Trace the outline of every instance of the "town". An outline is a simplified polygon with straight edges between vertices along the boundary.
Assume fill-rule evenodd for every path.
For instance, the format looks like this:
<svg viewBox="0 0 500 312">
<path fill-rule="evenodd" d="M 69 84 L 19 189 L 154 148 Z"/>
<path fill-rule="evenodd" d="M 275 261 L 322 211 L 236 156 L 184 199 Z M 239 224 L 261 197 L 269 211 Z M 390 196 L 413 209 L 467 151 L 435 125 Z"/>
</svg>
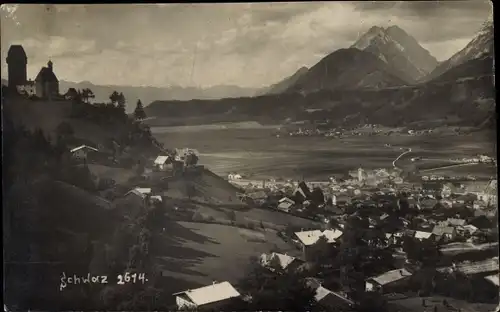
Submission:
<svg viewBox="0 0 500 312">
<path fill-rule="evenodd" d="M 399 3 L 393 7 L 338 2 L 331 4 L 261 4 L 200 6 L 176 4 L 66 6 L 50 5 L 5 5 L 1 6 L 4 70 L 9 79 L 2 79 L 4 276 L 4 311 L 301 311 L 324 312 L 494 312 L 500 308 L 497 163 L 495 121 L 490 116 L 495 107 L 494 88 L 487 84 L 493 73 L 480 71 L 492 59 L 493 26 L 488 8 L 473 3 L 477 18 L 464 14 L 457 20 L 447 13 L 465 13 L 459 5 L 437 12 L 450 24 L 433 37 L 438 25 L 429 11 Z M 472 28 L 481 25 L 479 32 L 456 35 L 456 24 Z M 414 38 L 392 22 L 393 19 L 416 34 Z M 466 38 L 467 46 L 451 54 Z M 436 44 L 449 52 L 439 53 Z"/>
</svg>

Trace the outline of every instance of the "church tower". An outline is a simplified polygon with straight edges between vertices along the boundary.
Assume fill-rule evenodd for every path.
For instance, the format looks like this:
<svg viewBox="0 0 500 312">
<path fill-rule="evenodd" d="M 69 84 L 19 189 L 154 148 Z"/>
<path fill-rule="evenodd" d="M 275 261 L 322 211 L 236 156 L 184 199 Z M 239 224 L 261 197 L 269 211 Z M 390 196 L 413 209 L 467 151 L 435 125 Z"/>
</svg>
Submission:
<svg viewBox="0 0 500 312">
<path fill-rule="evenodd" d="M 24 49 L 21 45 L 11 45 L 8 51 L 7 59 L 6 59 L 8 66 L 8 86 L 11 88 L 16 88 L 16 86 L 22 85 L 26 84 L 27 80 L 27 56 Z"/>
</svg>

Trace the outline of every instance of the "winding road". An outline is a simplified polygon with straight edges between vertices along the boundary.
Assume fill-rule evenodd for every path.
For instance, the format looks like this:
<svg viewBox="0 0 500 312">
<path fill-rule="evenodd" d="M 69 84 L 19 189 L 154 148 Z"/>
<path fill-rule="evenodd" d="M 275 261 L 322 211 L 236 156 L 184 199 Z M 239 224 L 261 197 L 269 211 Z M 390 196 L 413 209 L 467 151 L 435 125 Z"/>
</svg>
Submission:
<svg viewBox="0 0 500 312">
<path fill-rule="evenodd" d="M 403 156 L 411 152 L 413 150 L 410 148 L 408 148 L 405 152 L 401 153 L 392 163 L 393 167 L 397 169 L 396 162 Z"/>
</svg>

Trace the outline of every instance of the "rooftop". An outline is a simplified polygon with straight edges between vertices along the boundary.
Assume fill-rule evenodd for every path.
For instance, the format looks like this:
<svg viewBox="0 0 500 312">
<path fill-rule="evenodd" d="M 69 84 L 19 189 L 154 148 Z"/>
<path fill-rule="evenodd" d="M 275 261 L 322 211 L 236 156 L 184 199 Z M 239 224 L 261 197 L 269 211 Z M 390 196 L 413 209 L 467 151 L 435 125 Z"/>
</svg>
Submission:
<svg viewBox="0 0 500 312">
<path fill-rule="evenodd" d="M 154 164 L 160 165 L 165 164 L 165 163 L 169 158 L 169 156 L 159 156 L 155 159 Z"/>
<path fill-rule="evenodd" d="M 151 188 L 136 188 L 126 193 L 125 195 L 127 195 L 132 193 L 140 196 L 143 197 L 147 194 L 150 194 L 151 192 Z"/>
<path fill-rule="evenodd" d="M 385 285 L 402 279 L 408 277 L 412 276 L 412 273 L 408 271 L 405 269 L 398 269 L 390 271 L 375 277 L 370 278 L 380 285 Z"/>
<path fill-rule="evenodd" d="M 437 225 L 439 226 L 435 226 L 432 232 L 434 234 L 438 236 L 440 236 L 446 234 L 453 234 L 455 230 L 455 228 L 454 227 L 446 226 L 441 226 Z"/>
<path fill-rule="evenodd" d="M 85 145 L 81 145 L 81 146 L 71 149 L 70 152 L 74 152 L 82 149 L 89 149 L 97 152 L 98 150 L 98 149 Z"/>
<path fill-rule="evenodd" d="M 432 232 L 416 231 L 415 230 L 415 235 L 414 237 L 418 239 L 426 239 L 430 238 L 433 234 Z"/>
<path fill-rule="evenodd" d="M 192 290 L 188 290 L 181 292 L 173 294 L 174 295 L 184 295 L 190 299 L 193 303 L 199 306 L 232 298 L 239 297 L 240 294 L 229 282 L 225 281 L 226 282 L 217 283 L 207 286 Z"/>
<path fill-rule="evenodd" d="M 335 240 L 339 238 L 343 233 L 342 231 L 338 230 L 326 230 L 322 232 L 323 231 L 317 230 L 312 230 L 314 231 L 309 231 L 295 232 L 295 234 L 302 243 L 303 244 L 307 246 L 312 245 L 318 241 L 320 237 L 324 236 L 327 240 L 330 243 L 335 242 Z"/>
<path fill-rule="evenodd" d="M 285 254 L 277 253 L 274 252 L 270 254 L 265 254 L 265 253 L 261 255 L 261 263 L 266 266 L 270 264 L 274 259 L 277 259 L 282 269 L 285 269 L 297 258 L 289 256 Z"/>
<path fill-rule="evenodd" d="M 499 276 L 498 274 L 494 274 L 492 275 L 486 276 L 485 279 L 493 283 L 494 285 L 499 286 L 500 286 L 499 280 Z"/>
</svg>

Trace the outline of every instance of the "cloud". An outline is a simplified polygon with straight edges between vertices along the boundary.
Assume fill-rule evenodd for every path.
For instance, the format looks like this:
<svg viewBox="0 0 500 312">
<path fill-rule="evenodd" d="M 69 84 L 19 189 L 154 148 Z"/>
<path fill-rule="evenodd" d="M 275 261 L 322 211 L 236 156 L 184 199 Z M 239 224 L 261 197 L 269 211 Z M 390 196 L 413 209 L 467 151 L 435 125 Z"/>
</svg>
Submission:
<svg viewBox="0 0 500 312">
<path fill-rule="evenodd" d="M 474 35 L 486 18 L 491 15 L 491 3 L 478 1 L 455 2 L 321 2 L 204 4 L 94 5 L 55 5 L 21 4 L 16 7 L 1 5 L 1 33 L 2 47 L 21 42 L 28 53 L 30 74 L 38 71 L 51 57 L 59 78 L 74 81 L 88 80 L 98 84 L 151 85 L 159 86 L 174 85 L 195 85 L 208 86 L 226 84 L 254 87 L 272 84 L 292 74 L 302 66 L 312 66 L 323 57 L 337 49 L 349 47 L 356 39 L 374 25 L 385 27 L 396 24 L 412 35 L 439 60 L 444 60 L 463 47 Z M 6 73 L 6 66 L 2 63 L 2 74 Z M 2 60 L 8 51 L 3 47 Z"/>
</svg>

